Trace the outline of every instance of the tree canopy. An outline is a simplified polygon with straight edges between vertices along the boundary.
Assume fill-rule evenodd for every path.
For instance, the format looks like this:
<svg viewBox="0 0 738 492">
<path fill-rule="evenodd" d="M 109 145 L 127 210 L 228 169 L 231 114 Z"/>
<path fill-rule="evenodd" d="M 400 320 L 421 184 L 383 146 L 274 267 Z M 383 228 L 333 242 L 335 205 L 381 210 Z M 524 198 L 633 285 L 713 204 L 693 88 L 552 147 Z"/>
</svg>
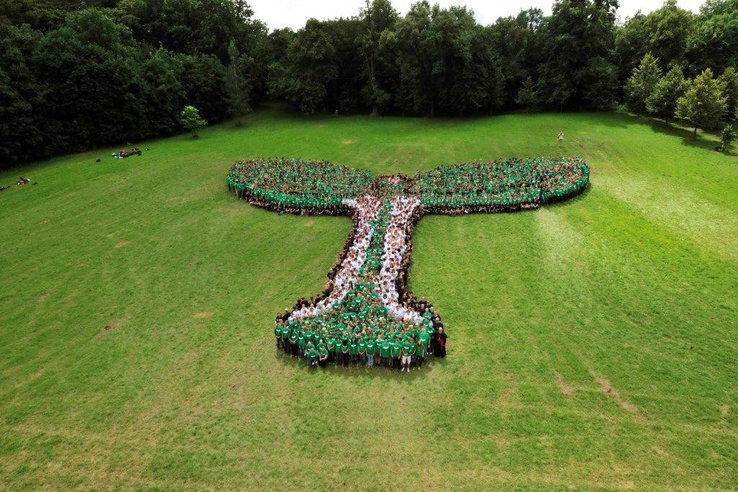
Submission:
<svg viewBox="0 0 738 492">
<path fill-rule="evenodd" d="M 249 112 L 267 98 L 281 100 L 302 113 L 354 113 L 427 116 L 488 114 L 504 110 L 606 110 L 624 101 L 636 112 L 655 114 L 667 120 L 675 114 L 677 100 L 685 94 L 685 78 L 695 78 L 709 68 L 727 105 L 721 120 L 734 121 L 738 97 L 738 0 L 706 0 L 698 15 L 679 8 L 675 0 L 667 0 L 658 11 L 638 15 L 617 24 L 617 0 L 553 0 L 551 16 L 534 7 L 481 26 L 470 9 L 462 6 L 443 8 L 426 0 L 416 1 L 405 15 L 400 15 L 389 0 L 367 0 L 354 17 L 323 21 L 311 19 L 299 30 L 279 29 L 269 32 L 244 0 L 14 0 L 0 3 L 0 167 L 65 152 L 178 133 L 181 108 L 194 105 L 206 120 L 214 123 Z"/>
</svg>

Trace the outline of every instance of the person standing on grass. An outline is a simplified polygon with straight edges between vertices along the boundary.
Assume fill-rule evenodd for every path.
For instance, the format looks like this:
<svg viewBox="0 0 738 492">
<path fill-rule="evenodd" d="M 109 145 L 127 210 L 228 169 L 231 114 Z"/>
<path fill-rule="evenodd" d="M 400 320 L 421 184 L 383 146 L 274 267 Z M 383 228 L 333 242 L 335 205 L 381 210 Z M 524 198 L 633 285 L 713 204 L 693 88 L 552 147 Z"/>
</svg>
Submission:
<svg viewBox="0 0 738 492">
<path fill-rule="evenodd" d="M 337 363 L 338 362 L 338 358 L 336 356 L 336 342 L 332 335 L 329 335 L 329 337 L 326 343 L 328 354 L 329 352 L 330 361 Z"/>
<path fill-rule="evenodd" d="M 343 342 L 341 346 L 341 351 L 342 363 L 343 367 L 348 367 L 349 365 L 350 357 L 348 340 L 343 338 Z"/>
<path fill-rule="evenodd" d="M 564 138 L 564 132 L 562 131 L 560 131 L 558 135 L 557 141 L 558 139 L 558 145 L 561 146 L 563 142 Z"/>
<path fill-rule="evenodd" d="M 318 365 L 323 368 L 325 368 L 328 362 L 329 353 L 328 352 L 327 345 L 323 344 L 319 346 L 318 353 Z"/>
<path fill-rule="evenodd" d="M 312 342 L 308 342 L 306 349 L 306 353 L 307 363 L 308 367 L 312 367 L 317 366 L 318 362 L 318 353 L 315 347 Z"/>
<path fill-rule="evenodd" d="M 443 328 L 442 327 L 438 329 L 436 336 L 436 350 L 435 355 L 442 358 L 446 356 L 446 344 L 447 336 L 445 333 Z"/>
<path fill-rule="evenodd" d="M 374 361 L 375 343 L 373 339 L 369 336 L 365 343 L 365 350 L 367 362 L 367 367 L 371 369 L 374 365 Z"/>
<path fill-rule="evenodd" d="M 390 351 L 391 345 L 389 339 L 389 337 L 385 337 L 380 343 L 382 365 L 385 367 L 389 367 L 390 359 Z"/>
<path fill-rule="evenodd" d="M 351 361 L 352 365 L 356 365 L 357 364 L 358 354 L 358 345 L 355 337 L 351 339 L 351 342 L 349 346 L 349 352 L 351 357 Z"/>
<path fill-rule="evenodd" d="M 360 335 L 357 343 L 358 345 L 359 363 L 363 364 L 366 363 L 366 341 L 365 343 L 364 335 Z"/>
<path fill-rule="evenodd" d="M 405 371 L 410 372 L 410 365 L 412 353 L 414 352 L 414 345 L 411 339 L 407 339 L 401 343 L 401 365 L 402 367 L 401 372 Z"/>
<path fill-rule="evenodd" d="M 391 344 L 392 370 L 396 369 L 400 367 L 400 360 L 402 348 L 401 342 L 397 336 Z"/>
</svg>

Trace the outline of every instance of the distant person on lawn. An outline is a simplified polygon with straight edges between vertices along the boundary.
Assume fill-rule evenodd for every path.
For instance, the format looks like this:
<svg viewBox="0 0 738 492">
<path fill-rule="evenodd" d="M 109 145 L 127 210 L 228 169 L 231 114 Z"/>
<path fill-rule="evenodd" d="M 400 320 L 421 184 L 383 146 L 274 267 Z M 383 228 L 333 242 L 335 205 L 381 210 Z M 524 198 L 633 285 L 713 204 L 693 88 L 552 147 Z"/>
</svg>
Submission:
<svg viewBox="0 0 738 492">
<path fill-rule="evenodd" d="M 564 138 L 564 133 L 562 130 L 558 135 L 558 144 L 560 147 L 563 142 Z"/>
</svg>

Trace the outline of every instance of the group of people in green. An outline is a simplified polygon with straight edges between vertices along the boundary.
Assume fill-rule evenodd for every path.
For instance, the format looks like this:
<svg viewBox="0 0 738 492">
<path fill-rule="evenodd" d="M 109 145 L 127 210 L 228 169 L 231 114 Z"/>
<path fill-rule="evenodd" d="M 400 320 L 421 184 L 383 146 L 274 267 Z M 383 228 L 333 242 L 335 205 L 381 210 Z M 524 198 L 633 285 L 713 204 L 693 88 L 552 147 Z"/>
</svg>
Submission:
<svg viewBox="0 0 738 492">
<path fill-rule="evenodd" d="M 402 175 L 374 177 L 370 172 L 328 162 L 286 158 L 258 159 L 236 162 L 228 174 L 227 181 L 230 190 L 240 198 L 248 199 L 252 204 L 282 212 L 325 214 L 351 214 L 343 201 L 369 195 L 381 196 L 388 192 L 416 196 L 422 201 L 427 213 L 451 214 L 477 212 L 496 212 L 535 208 L 541 204 L 566 198 L 583 190 L 589 179 L 589 168 L 581 158 L 514 158 L 498 161 L 480 161 L 440 167 L 409 177 Z"/>
<path fill-rule="evenodd" d="M 284 213 L 353 215 L 355 226 L 336 265 L 331 269 L 325 291 L 316 298 L 298 300 L 294 308 L 278 315 L 274 332 L 277 348 L 294 357 L 301 357 L 309 367 L 329 365 L 383 367 L 408 372 L 422 367 L 429 356 L 445 357 L 447 337 L 439 316 L 424 299 L 418 300 L 406 291 L 406 279 L 410 266 L 411 237 L 413 226 L 422 215 L 432 213 L 449 214 L 510 211 L 531 208 L 571 196 L 583 190 L 588 183 L 589 169 L 582 159 L 515 159 L 444 166 L 409 177 L 400 175 L 373 177 L 371 173 L 321 161 L 283 159 L 258 159 L 237 162 L 228 174 L 227 183 L 233 193 L 255 205 Z"/>
<path fill-rule="evenodd" d="M 482 212 L 490 213 L 535 208 L 544 203 L 569 196 L 582 190 L 588 182 L 589 169 L 582 159 L 574 158 L 553 159 L 541 158 L 519 159 L 514 158 L 502 161 L 464 163 L 452 166 L 440 166 L 428 172 L 417 174 L 409 191 L 419 197 L 427 213 L 455 214 L 459 213 Z"/>
<path fill-rule="evenodd" d="M 338 328 L 328 329 L 304 329 L 296 322 L 286 322 L 278 315 L 276 327 L 274 331 L 277 349 L 290 356 L 302 358 L 308 367 L 326 367 L 331 364 L 340 365 L 344 367 L 356 367 L 360 366 L 370 368 L 378 367 L 409 372 L 414 369 L 421 370 L 429 355 L 445 357 L 447 337 L 442 327 L 434 328 L 431 323 L 424 323 L 422 327 L 409 329 L 398 324 L 389 326 L 385 329 L 359 328 L 352 330 Z"/>
</svg>

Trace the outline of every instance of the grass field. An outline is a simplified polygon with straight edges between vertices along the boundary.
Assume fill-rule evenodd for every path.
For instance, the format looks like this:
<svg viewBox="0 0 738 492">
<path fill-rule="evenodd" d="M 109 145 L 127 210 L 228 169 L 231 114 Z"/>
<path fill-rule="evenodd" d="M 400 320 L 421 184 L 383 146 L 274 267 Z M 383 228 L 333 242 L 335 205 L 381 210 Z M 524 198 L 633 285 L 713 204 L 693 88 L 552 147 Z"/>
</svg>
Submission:
<svg viewBox="0 0 738 492">
<path fill-rule="evenodd" d="M 14 186 L 0 195 L 0 488 L 9 489 L 377 489 L 660 489 L 733 489 L 738 483 L 738 157 L 713 153 L 709 140 L 694 144 L 685 131 L 620 114 L 514 115 L 468 120 L 348 117 L 307 119 L 269 110 L 247 116 L 241 129 L 228 124 L 205 129 L 199 141 L 182 137 L 141 143 L 143 156 L 114 161 L 107 149 L 0 172 L 0 186 L 27 174 L 38 186 Z M 351 228 L 349 218 L 279 216 L 229 196 L 224 177 L 236 158 L 283 156 L 324 159 L 381 173 L 408 173 L 479 158 L 583 155 L 591 168 L 591 189 L 573 201 L 517 214 L 422 218 L 415 232 L 411 289 L 431 300 L 443 317 L 449 336 L 449 357 L 411 375 L 361 369 L 313 371 L 278 354 L 273 347 L 272 317 L 300 297 L 318 294 Z M 555 145 L 558 131 L 567 133 L 563 147 Z"/>
</svg>

